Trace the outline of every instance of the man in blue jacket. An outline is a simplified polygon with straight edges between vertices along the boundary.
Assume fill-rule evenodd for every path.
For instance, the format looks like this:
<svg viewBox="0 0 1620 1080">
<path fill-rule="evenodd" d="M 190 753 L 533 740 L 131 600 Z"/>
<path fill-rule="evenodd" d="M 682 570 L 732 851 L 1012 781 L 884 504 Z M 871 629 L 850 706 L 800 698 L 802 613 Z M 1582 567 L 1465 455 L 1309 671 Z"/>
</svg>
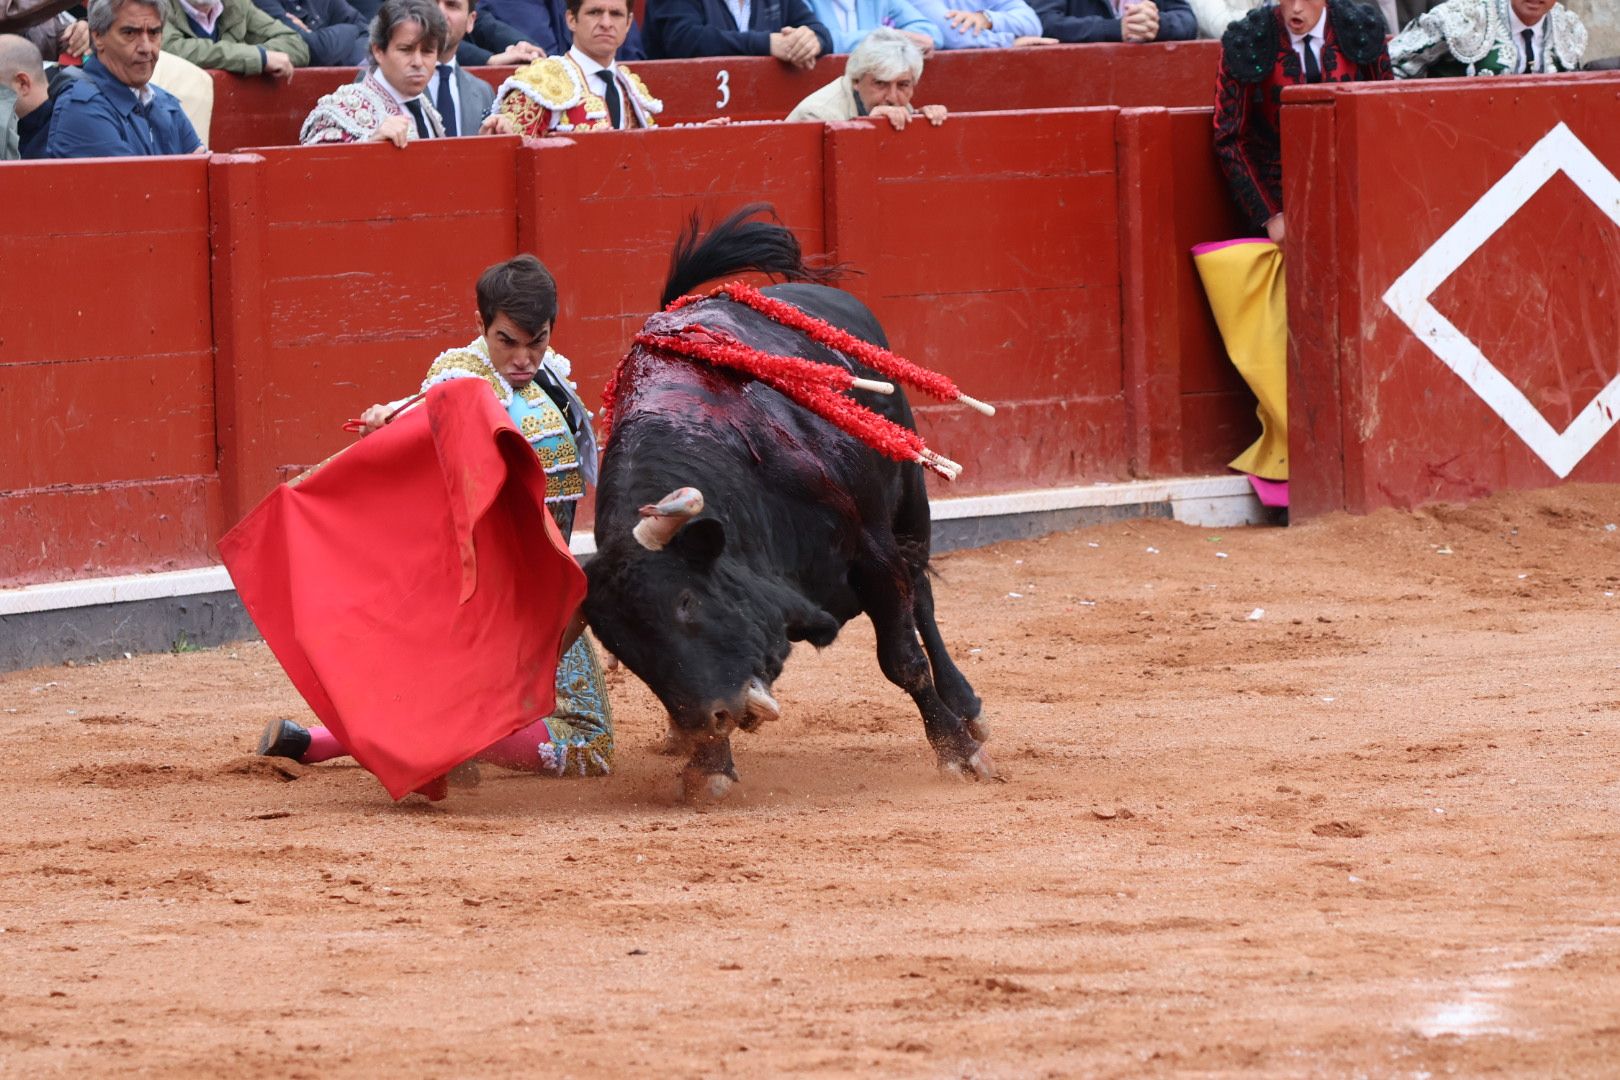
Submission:
<svg viewBox="0 0 1620 1080">
<path fill-rule="evenodd" d="M 646 48 L 653 59 L 716 56 L 770 56 L 801 69 L 811 68 L 818 57 L 833 51 L 833 37 L 806 0 L 653 0 L 647 13 Z"/>
<path fill-rule="evenodd" d="M 188 154 L 205 149 L 174 95 L 149 84 L 159 54 L 164 28 L 163 0 L 91 0 L 88 21 L 94 54 L 84 63 L 84 76 L 62 93 L 54 108 L 45 155 L 51 158 L 73 158 Z"/>
<path fill-rule="evenodd" d="M 1193 40 L 1197 35 L 1197 18 L 1186 0 L 1034 0 L 1033 6 L 1040 16 L 1044 34 L 1065 43 L 1116 42 L 1136 43 L 1158 41 Z"/>
</svg>

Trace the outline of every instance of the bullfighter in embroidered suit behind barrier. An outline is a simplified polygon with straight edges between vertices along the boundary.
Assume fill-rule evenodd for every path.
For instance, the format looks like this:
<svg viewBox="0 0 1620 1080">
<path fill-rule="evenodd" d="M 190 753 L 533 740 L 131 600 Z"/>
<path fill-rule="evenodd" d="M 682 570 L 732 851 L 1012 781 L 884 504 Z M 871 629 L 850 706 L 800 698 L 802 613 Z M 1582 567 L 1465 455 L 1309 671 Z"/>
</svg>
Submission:
<svg viewBox="0 0 1620 1080">
<path fill-rule="evenodd" d="M 343 86 L 321 98 L 302 125 L 299 142 L 304 145 L 377 141 L 388 141 L 403 149 L 410 140 L 442 138 L 446 135 L 444 120 L 425 92 L 444 52 L 455 49 L 443 12 L 428 0 L 385 0 L 370 28 L 371 68 L 359 82 Z M 502 116 L 485 117 L 477 134 L 514 134 L 513 126 Z"/>
<path fill-rule="evenodd" d="M 1554 0 L 1447 0 L 1413 20 L 1388 45 L 1395 76 L 1401 78 L 1569 72 L 1579 70 L 1588 40 L 1587 29 L 1576 14 Z"/>
<path fill-rule="evenodd" d="M 541 59 L 515 72 L 498 90 L 497 110 L 511 120 L 522 134 L 537 138 L 553 133 L 654 127 L 663 104 L 629 68 L 616 62 L 616 54 L 629 31 L 633 17 L 628 0 L 570 0 L 566 17 L 575 42 L 566 54 Z"/>
<path fill-rule="evenodd" d="M 1342 0 L 1283 0 L 1257 9 L 1230 25 L 1222 39 L 1214 117 L 1214 152 L 1236 204 L 1252 229 L 1267 239 L 1232 240 L 1199 245 L 1192 251 L 1230 360 L 1256 395 L 1261 436 L 1229 465 L 1249 475 L 1260 501 L 1271 506 L 1287 506 L 1288 450 L 1286 375 L 1287 330 L 1281 246 L 1284 242 L 1280 132 L 1281 97 L 1284 87 L 1302 84 L 1384 80 L 1392 76 L 1384 45 L 1385 21 L 1376 9 Z"/>
<path fill-rule="evenodd" d="M 1214 145 L 1220 168 L 1239 207 L 1252 226 L 1280 243 L 1282 236 L 1280 113 L 1282 89 L 1292 85 L 1386 80 L 1393 77 L 1384 44 L 1384 22 L 1376 10 L 1344 0 L 1285 0 L 1280 4 L 1263 6 L 1229 26 L 1222 39 L 1214 117 Z"/>
<path fill-rule="evenodd" d="M 485 382 L 540 460 L 545 473 L 546 507 L 565 539 L 571 532 L 578 503 L 597 476 L 597 448 L 588 412 L 571 380 L 569 361 L 549 347 L 557 305 L 555 285 L 545 267 L 530 254 L 490 267 L 478 282 L 479 317 L 483 334 L 466 347 L 449 350 L 434 360 L 421 386 L 423 395 L 436 385 L 461 378 Z M 525 771 L 556 775 L 595 776 L 610 772 L 614 752 L 611 714 L 601 669 L 589 638 L 581 634 L 566 651 L 556 666 L 556 705 L 550 714 L 485 748 L 474 760 Z M 273 720 L 262 735 L 259 754 L 290 757 L 309 763 L 327 760 L 349 752 L 329 730 L 318 726 L 306 729 L 290 720 Z M 381 429 L 410 399 L 372 406 L 361 419 L 366 434 Z"/>
</svg>

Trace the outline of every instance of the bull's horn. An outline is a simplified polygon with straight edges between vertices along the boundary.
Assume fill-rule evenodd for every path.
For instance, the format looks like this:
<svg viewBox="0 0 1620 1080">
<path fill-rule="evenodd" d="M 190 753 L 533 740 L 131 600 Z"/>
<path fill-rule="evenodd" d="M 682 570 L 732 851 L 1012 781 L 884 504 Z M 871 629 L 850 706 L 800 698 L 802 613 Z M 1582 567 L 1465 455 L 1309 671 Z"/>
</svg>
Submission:
<svg viewBox="0 0 1620 1080">
<path fill-rule="evenodd" d="M 657 551 L 665 547 L 682 525 L 702 511 L 704 504 L 702 492 L 692 487 L 682 487 L 668 494 L 655 505 L 647 505 L 640 508 L 641 521 L 633 528 L 633 537 L 648 550 Z"/>
<path fill-rule="evenodd" d="M 780 719 L 780 706 L 760 679 L 756 677 L 749 682 L 746 697 L 747 709 L 749 716 L 763 722 Z"/>
</svg>

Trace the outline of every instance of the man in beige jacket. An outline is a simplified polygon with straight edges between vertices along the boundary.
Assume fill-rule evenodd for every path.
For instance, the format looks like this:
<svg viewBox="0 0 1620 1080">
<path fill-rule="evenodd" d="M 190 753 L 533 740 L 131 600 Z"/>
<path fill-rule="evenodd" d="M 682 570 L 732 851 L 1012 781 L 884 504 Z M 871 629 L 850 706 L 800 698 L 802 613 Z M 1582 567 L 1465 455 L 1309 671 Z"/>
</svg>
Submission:
<svg viewBox="0 0 1620 1080">
<path fill-rule="evenodd" d="M 919 114 L 935 127 L 941 125 L 948 115 L 943 105 L 928 105 L 916 110 L 910 104 L 923 69 L 922 52 L 907 34 L 888 28 L 879 28 L 870 32 L 849 56 L 844 75 L 811 94 L 799 103 L 786 118 L 790 121 L 839 121 L 866 117 L 886 119 L 895 130 L 902 130 L 912 117 Z"/>
</svg>

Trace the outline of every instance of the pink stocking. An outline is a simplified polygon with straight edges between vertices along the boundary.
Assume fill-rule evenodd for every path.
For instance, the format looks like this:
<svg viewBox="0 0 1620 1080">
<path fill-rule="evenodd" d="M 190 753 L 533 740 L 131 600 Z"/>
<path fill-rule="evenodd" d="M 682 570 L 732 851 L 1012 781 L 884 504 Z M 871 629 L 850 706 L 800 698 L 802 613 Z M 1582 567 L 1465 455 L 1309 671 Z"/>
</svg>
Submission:
<svg viewBox="0 0 1620 1080">
<path fill-rule="evenodd" d="M 306 764 L 313 764 L 348 755 L 348 752 L 331 731 L 323 726 L 317 725 L 309 728 L 308 733 L 311 740 L 309 747 L 299 760 Z"/>
<path fill-rule="evenodd" d="M 527 772 L 542 772 L 542 764 L 538 750 L 540 744 L 551 742 L 551 734 L 545 720 L 541 718 L 519 731 L 492 744 L 475 756 L 474 761 Z"/>
</svg>

